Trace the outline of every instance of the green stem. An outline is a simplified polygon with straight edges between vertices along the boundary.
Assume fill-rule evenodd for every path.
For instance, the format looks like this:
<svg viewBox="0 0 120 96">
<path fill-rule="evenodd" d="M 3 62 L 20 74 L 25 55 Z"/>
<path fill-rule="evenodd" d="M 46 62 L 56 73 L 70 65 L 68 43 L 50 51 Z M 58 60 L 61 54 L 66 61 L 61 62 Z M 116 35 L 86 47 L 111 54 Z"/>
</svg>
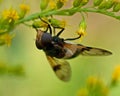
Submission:
<svg viewBox="0 0 120 96">
<path fill-rule="evenodd" d="M 93 9 L 89 8 L 91 9 L 87 8 L 85 8 L 79 11 L 86 12 L 90 12 L 102 14 L 108 16 L 112 17 L 116 19 L 120 20 L 120 16 L 115 15 L 114 12 L 110 12 L 105 10 Z"/>
<path fill-rule="evenodd" d="M 115 15 L 113 12 L 108 12 L 110 11 L 103 10 L 92 8 L 86 8 L 74 7 L 74 8 L 59 10 L 50 10 L 44 11 L 37 13 L 31 15 L 22 19 L 17 21 L 16 24 L 24 23 L 24 22 L 36 19 L 37 18 L 40 16 L 41 17 L 55 15 L 57 15 L 70 16 L 76 13 L 77 12 L 90 12 L 97 13 L 109 16 L 114 18 L 120 20 L 120 16 Z"/>
</svg>

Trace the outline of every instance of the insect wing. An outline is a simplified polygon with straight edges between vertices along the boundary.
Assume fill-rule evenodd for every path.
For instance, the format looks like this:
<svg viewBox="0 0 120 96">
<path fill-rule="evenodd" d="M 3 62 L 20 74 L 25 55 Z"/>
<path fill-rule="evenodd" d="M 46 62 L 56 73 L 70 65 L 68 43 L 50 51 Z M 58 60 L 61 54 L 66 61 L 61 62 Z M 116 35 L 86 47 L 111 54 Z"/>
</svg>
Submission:
<svg viewBox="0 0 120 96">
<path fill-rule="evenodd" d="M 65 51 L 66 49 L 66 53 L 64 58 L 73 58 L 79 55 L 88 56 L 105 56 L 113 54 L 111 52 L 104 49 L 99 48 L 91 47 L 84 46 L 80 44 L 75 44 L 65 43 L 64 46 Z"/>
<path fill-rule="evenodd" d="M 81 55 L 88 56 L 107 56 L 113 54 L 109 51 L 104 49 L 91 47 L 87 47 L 82 45 L 78 45 L 78 50 L 80 50 Z"/>
<path fill-rule="evenodd" d="M 69 81 L 71 76 L 71 68 L 68 62 L 64 60 L 58 59 L 54 57 L 47 56 L 47 58 L 53 70 L 58 78 L 63 81 Z"/>
<path fill-rule="evenodd" d="M 64 46 L 64 48 L 66 51 L 64 58 L 67 59 L 76 57 L 79 53 L 80 55 L 80 52 L 78 52 L 78 46 L 75 44 L 65 43 Z"/>
</svg>

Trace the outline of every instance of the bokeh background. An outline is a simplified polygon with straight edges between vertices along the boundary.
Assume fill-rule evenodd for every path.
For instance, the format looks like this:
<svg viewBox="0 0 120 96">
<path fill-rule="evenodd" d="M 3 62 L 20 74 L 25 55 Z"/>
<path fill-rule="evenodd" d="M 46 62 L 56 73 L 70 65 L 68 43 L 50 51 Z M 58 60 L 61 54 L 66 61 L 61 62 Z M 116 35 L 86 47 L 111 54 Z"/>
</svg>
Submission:
<svg viewBox="0 0 120 96">
<path fill-rule="evenodd" d="M 45 56 L 44 52 L 37 49 L 35 45 L 35 39 L 36 33 L 34 29 L 27 27 L 23 25 L 19 25 L 14 31 L 16 34 L 15 38 L 12 41 L 12 43 L 10 47 L 4 46 L 0 46 L 0 62 L 3 62 L 10 66 L 18 65 L 22 65 L 24 69 L 25 74 L 20 76 L 15 75 L 0 75 L 0 96 L 76 96 L 77 93 L 80 88 L 84 87 L 86 80 L 89 76 L 94 76 L 99 77 L 107 83 L 109 83 L 111 79 L 111 75 L 114 69 L 114 67 L 120 64 L 120 21 L 117 20 L 113 18 L 99 14 L 93 13 L 88 13 L 88 17 L 86 18 L 87 24 L 87 35 L 81 40 L 83 41 L 75 41 L 75 42 L 90 46 L 107 49 L 111 51 L 112 51 L 113 55 L 109 56 L 101 57 L 80 56 L 74 59 L 68 60 L 71 66 L 72 70 L 72 77 L 70 81 L 66 83 L 61 81 L 56 77 L 49 64 Z M 11 7 L 16 8 L 20 4 L 24 2 L 30 5 L 30 10 L 29 14 L 33 13 L 38 12 L 40 11 L 39 6 L 39 1 L 41 0 L 27 0 L 23 1 L 19 0 L 3 0 L 3 1 L 0 6 L 0 11 L 1 13 L 3 9 L 8 9 Z M 67 25 L 62 37 L 69 37 L 76 36 L 75 32 L 81 19 L 80 14 L 76 14 L 76 15 L 70 17 L 64 16 L 66 17 L 58 17 L 67 21 Z M 120 94 L 120 86 L 117 86 L 110 91 L 109 96 L 119 96 Z"/>
</svg>

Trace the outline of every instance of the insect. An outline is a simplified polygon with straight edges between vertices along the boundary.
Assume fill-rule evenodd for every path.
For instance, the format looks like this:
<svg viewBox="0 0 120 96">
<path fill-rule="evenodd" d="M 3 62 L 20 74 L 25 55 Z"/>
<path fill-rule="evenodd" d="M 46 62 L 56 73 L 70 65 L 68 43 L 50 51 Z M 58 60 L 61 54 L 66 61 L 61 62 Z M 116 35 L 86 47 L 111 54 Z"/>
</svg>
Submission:
<svg viewBox="0 0 120 96">
<path fill-rule="evenodd" d="M 35 43 L 37 48 L 44 51 L 49 62 L 53 70 L 58 78 L 63 81 L 69 81 L 71 76 L 71 68 L 69 64 L 65 59 L 69 59 L 77 57 L 78 55 L 89 56 L 105 56 L 113 54 L 109 51 L 103 49 L 91 47 L 86 46 L 79 44 L 68 43 L 67 41 L 75 40 L 81 37 L 81 36 L 76 37 L 78 38 L 70 38 L 64 39 L 59 37 L 60 35 L 64 30 L 64 28 L 60 28 L 62 29 L 55 35 L 53 35 L 52 27 L 49 23 L 48 26 L 48 28 L 44 31 L 43 31 L 40 29 L 36 29 L 37 32 L 36 39 Z M 43 22 L 48 23 L 46 22 L 42 20 Z"/>
</svg>

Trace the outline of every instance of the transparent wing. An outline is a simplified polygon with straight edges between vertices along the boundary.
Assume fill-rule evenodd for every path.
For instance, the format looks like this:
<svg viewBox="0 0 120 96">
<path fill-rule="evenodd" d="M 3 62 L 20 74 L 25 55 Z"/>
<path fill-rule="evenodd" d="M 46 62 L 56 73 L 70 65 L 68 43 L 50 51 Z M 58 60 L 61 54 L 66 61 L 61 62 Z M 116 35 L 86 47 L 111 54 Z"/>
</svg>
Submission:
<svg viewBox="0 0 120 96">
<path fill-rule="evenodd" d="M 99 48 L 91 47 L 84 46 L 80 44 L 73 44 L 65 43 L 64 46 L 65 51 L 66 49 L 66 54 L 64 58 L 73 58 L 79 55 L 88 56 L 105 56 L 113 54 L 109 51 L 104 49 Z"/>
<path fill-rule="evenodd" d="M 83 45 L 78 45 L 78 50 L 80 51 L 81 55 L 88 56 L 107 56 L 113 54 L 109 51 L 104 49 L 91 47 L 81 46 Z"/>
<path fill-rule="evenodd" d="M 64 60 L 58 59 L 53 57 L 47 56 L 47 58 L 53 70 L 58 78 L 63 81 L 69 81 L 71 76 L 71 68 L 68 62 Z"/>
</svg>

